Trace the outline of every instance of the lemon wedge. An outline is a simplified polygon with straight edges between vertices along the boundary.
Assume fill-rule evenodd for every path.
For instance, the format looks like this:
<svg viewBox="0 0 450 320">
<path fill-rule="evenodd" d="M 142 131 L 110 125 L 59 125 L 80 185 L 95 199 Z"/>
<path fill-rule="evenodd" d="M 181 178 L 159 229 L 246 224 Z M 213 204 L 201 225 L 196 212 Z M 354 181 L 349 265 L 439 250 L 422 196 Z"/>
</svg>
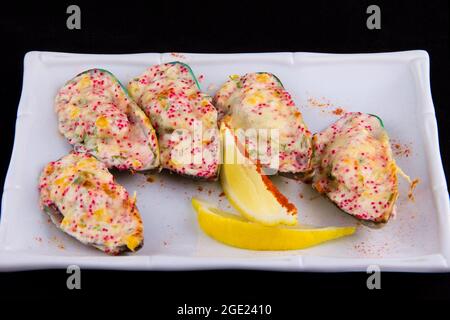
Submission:
<svg viewBox="0 0 450 320">
<path fill-rule="evenodd" d="M 356 229 L 355 227 L 298 228 L 284 227 L 270 227 L 244 220 L 242 217 L 218 209 L 203 201 L 193 198 L 192 203 L 194 209 L 197 213 L 199 225 L 204 232 L 218 241 L 228 245 L 244 249 L 257 250 L 291 250 L 304 249 L 328 241 L 350 235 L 354 233 Z"/>
<path fill-rule="evenodd" d="M 253 162 L 247 157 L 244 149 L 239 145 L 231 128 L 225 119 L 221 124 L 221 134 L 223 149 L 223 162 L 220 175 L 220 181 L 225 194 L 227 198 L 234 208 L 243 216 L 249 220 L 263 224 L 268 226 L 272 226 L 280 224 L 293 225 L 297 224 L 297 209 L 276 187 L 266 175 L 262 174 L 261 167 L 258 161 Z"/>
</svg>

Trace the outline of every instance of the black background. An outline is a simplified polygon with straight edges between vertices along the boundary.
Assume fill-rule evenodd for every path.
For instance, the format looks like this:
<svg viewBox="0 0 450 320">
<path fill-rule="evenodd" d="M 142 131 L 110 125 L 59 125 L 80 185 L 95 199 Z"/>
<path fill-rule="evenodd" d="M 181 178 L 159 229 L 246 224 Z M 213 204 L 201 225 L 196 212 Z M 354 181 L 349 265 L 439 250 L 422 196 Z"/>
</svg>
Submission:
<svg viewBox="0 0 450 320">
<path fill-rule="evenodd" d="M 301 51 L 337 53 L 357 53 L 422 49 L 430 54 L 432 90 L 438 121 L 441 152 L 445 170 L 449 174 L 450 122 L 448 70 L 449 66 L 449 13 L 447 1 L 339 1 L 280 2 L 260 3 L 210 1 L 193 6 L 191 0 L 179 4 L 147 1 L 100 2 L 60 1 L 56 3 L 35 2 L 28 4 L 0 4 L 0 38 L 2 59 L 0 92 L 2 97 L 0 121 L 1 161 L 0 184 L 3 185 L 13 144 L 15 120 L 21 89 L 24 53 L 31 50 L 41 50 L 86 53 L 188 52 L 211 53 Z M 82 271 L 82 290 L 70 291 L 66 289 L 66 274 L 64 270 L 46 271 L 0 273 L 0 294 L 6 298 L 64 298 L 76 299 L 86 297 L 97 299 L 119 292 L 128 292 L 126 300 L 144 298 L 153 308 L 165 311 L 166 319 L 175 314 L 177 305 L 187 303 L 204 304 L 237 303 L 273 303 L 274 314 L 286 314 L 300 302 L 329 300 L 366 301 L 375 304 L 406 299 L 450 300 L 450 274 L 414 274 L 382 273 L 382 290 L 367 290 L 366 285 L 367 274 L 361 273 L 329 274 L 234 271 L 179 272 L 138 272 Z M 68 30 L 66 26 L 66 9 L 69 4 L 79 4 L 82 12 L 82 30 Z M 366 26 L 366 8 L 371 4 L 379 4 L 382 15 L 382 30 L 368 30 Z M 160 299 L 150 300 L 141 290 L 157 295 Z"/>
</svg>

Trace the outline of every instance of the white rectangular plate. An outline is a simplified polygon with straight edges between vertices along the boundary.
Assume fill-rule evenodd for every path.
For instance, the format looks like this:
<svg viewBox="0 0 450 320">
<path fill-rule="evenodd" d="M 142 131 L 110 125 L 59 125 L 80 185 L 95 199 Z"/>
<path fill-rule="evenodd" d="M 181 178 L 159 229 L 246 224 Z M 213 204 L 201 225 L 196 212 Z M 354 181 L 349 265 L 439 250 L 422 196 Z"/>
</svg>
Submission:
<svg viewBox="0 0 450 320">
<path fill-rule="evenodd" d="M 154 54 L 102 55 L 31 52 L 25 55 L 23 89 L 18 110 L 14 148 L 4 188 L 0 229 L 0 270 L 17 270 L 66 267 L 71 264 L 89 268 L 163 270 L 181 270 L 225 268 L 326 271 L 365 271 L 369 265 L 378 265 L 382 271 L 449 271 L 450 231 L 448 193 L 440 157 L 436 120 L 430 90 L 428 54 L 422 50 L 393 53 L 371 54 L 263 53 L 255 54 Z M 136 189 L 139 208 L 145 224 L 145 246 L 134 255 L 111 257 L 83 245 L 58 230 L 38 208 L 37 179 L 45 164 L 66 154 L 71 148 L 58 132 L 56 115 L 53 110 L 53 99 L 58 90 L 65 82 L 86 69 L 97 67 L 110 70 L 125 84 L 148 66 L 176 60 L 189 63 L 200 79 L 203 89 L 212 95 L 230 74 L 264 71 L 275 73 L 293 97 L 312 132 L 320 131 L 336 120 L 339 109 L 377 114 L 383 119 L 386 128 L 395 144 L 396 160 L 406 173 L 422 180 L 416 190 L 414 203 L 406 199 L 406 185 L 402 183 L 397 216 L 384 227 L 376 230 L 361 226 L 355 235 L 305 250 L 280 252 L 258 252 L 237 249 L 218 243 L 201 232 L 190 204 L 191 197 L 195 196 L 228 208 L 227 200 L 219 195 L 221 191 L 218 183 L 196 182 L 173 175 L 159 174 L 151 184 L 144 175 L 120 173 L 118 179 L 131 193 Z M 355 220 L 342 212 L 324 198 L 320 197 L 307 185 L 276 176 L 274 181 L 298 208 L 300 222 L 319 226 L 355 224 Z"/>
</svg>

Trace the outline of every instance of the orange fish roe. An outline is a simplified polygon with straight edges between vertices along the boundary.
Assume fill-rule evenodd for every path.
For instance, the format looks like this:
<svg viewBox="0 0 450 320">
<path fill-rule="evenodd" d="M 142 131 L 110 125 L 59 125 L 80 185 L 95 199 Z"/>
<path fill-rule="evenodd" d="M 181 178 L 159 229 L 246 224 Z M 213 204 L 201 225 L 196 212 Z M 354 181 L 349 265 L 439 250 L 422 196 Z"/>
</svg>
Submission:
<svg viewBox="0 0 450 320">
<path fill-rule="evenodd" d="M 331 112 L 335 115 L 337 115 L 339 116 L 346 112 L 343 110 L 345 109 L 339 108 L 337 108 Z"/>
<path fill-rule="evenodd" d="M 400 143 L 402 142 L 396 140 L 392 140 L 391 145 L 392 145 L 393 153 L 396 157 L 405 157 L 407 158 L 411 156 L 412 152 L 412 144 L 410 143 Z"/>
<path fill-rule="evenodd" d="M 293 216 L 297 214 L 297 209 L 294 204 L 291 203 L 286 196 L 281 193 L 278 189 L 272 182 L 267 175 L 262 174 L 261 169 L 261 165 L 258 160 L 256 164 L 256 168 L 258 173 L 260 173 L 262 179 L 268 191 L 270 191 L 274 196 L 277 200 L 278 203 L 283 207 L 287 209 L 288 214 L 293 215 Z"/>
</svg>

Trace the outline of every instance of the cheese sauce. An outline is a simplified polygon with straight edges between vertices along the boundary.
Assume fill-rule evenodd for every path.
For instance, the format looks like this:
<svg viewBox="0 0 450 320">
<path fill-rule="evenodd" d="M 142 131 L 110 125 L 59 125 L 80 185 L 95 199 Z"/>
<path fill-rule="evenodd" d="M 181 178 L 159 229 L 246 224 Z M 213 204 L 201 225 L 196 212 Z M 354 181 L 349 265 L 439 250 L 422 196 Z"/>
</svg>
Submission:
<svg viewBox="0 0 450 320">
<path fill-rule="evenodd" d="M 129 196 L 128 192 L 120 185 L 115 182 L 113 177 L 108 171 L 105 165 L 90 155 L 78 153 L 72 153 L 57 161 L 51 162 L 44 169 L 39 179 L 40 207 L 49 214 L 55 224 L 63 231 L 85 244 L 92 245 L 109 254 L 116 254 L 128 250 L 134 251 L 143 245 L 143 225 L 138 211 L 135 204 L 135 198 Z"/>
<path fill-rule="evenodd" d="M 99 69 L 94 69 L 84 72 L 68 82 L 59 91 L 55 100 L 55 110 L 58 116 L 59 130 L 74 147 L 77 152 L 87 152 L 106 164 L 109 169 L 113 167 L 123 170 L 132 170 L 136 171 L 153 169 L 159 166 L 159 153 L 156 135 L 149 119 L 144 113 L 128 95 L 118 80 L 109 72 Z"/>
</svg>

